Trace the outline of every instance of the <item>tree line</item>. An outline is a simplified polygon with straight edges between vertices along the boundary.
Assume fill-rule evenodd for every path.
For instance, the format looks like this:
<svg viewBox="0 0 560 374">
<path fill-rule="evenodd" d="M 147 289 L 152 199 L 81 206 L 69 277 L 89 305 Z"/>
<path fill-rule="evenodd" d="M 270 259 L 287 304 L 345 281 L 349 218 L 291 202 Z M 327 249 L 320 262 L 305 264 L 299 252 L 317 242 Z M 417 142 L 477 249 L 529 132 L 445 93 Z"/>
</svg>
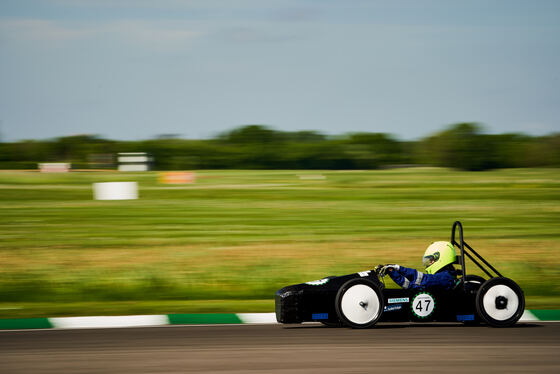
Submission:
<svg viewBox="0 0 560 374">
<path fill-rule="evenodd" d="M 543 136 L 531 136 L 523 134 L 484 134 L 477 123 L 462 123 L 452 125 L 442 131 L 416 141 L 401 141 L 386 133 L 352 133 L 336 136 L 327 136 L 315 131 L 300 131 L 294 132 L 278 131 L 263 125 L 250 125 L 237 128 L 210 139 L 200 140 L 179 139 L 173 136 L 163 136 L 156 139 L 137 141 L 121 141 L 104 139 L 91 135 L 79 135 L 46 140 L 30 140 L 0 143 L 0 169 L 36 169 L 39 162 L 71 162 L 73 169 L 115 168 L 117 152 L 147 152 L 153 156 L 155 170 L 240 169 L 373 169 L 409 165 L 429 165 L 476 171 L 501 168 L 536 167 L 560 167 L 560 133 Z"/>
</svg>

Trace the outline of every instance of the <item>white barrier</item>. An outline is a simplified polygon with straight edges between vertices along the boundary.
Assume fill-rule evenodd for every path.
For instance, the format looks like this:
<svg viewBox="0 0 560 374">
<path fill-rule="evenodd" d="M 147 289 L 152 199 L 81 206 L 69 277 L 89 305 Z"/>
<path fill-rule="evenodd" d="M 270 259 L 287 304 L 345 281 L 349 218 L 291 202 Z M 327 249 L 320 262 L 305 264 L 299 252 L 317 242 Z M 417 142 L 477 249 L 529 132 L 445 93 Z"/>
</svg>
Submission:
<svg viewBox="0 0 560 374">
<path fill-rule="evenodd" d="M 104 182 L 102 183 L 93 183 L 94 200 L 123 200 L 138 199 L 138 187 L 137 182 Z"/>
<path fill-rule="evenodd" d="M 39 163 L 39 168 L 41 172 L 67 172 L 70 170 L 71 164 L 69 163 Z"/>
<path fill-rule="evenodd" d="M 118 154 L 118 170 L 126 172 L 127 171 L 137 172 L 148 171 L 153 161 L 153 157 L 144 152 L 122 152 Z"/>
</svg>

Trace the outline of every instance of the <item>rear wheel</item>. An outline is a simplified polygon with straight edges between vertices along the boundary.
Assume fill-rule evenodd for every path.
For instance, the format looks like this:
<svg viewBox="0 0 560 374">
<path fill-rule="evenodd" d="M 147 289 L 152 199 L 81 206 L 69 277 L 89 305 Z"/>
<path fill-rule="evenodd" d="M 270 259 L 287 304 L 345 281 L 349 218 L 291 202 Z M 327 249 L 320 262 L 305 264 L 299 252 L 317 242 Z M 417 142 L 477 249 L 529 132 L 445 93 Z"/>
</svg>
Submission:
<svg viewBox="0 0 560 374">
<path fill-rule="evenodd" d="M 372 326 L 379 320 L 384 308 L 384 302 L 380 287 L 370 280 L 362 278 L 354 278 L 342 285 L 338 291 L 335 302 L 336 311 L 339 319 L 344 325 L 354 328 L 367 328 Z"/>
<path fill-rule="evenodd" d="M 516 323 L 521 317 L 524 311 L 525 305 L 525 301 L 523 292 L 519 286 L 511 279 L 500 277 L 490 279 L 483 283 L 478 292 L 476 298 L 476 306 L 477 312 L 481 319 L 493 327 L 507 327 Z"/>
<path fill-rule="evenodd" d="M 470 289 L 477 289 L 486 281 L 483 277 L 476 275 L 468 275 L 465 277 L 465 281 L 467 284 L 467 288 Z"/>
<path fill-rule="evenodd" d="M 466 291 L 468 295 L 475 295 L 481 286 L 486 280 L 482 277 L 477 275 L 467 275 L 464 277 L 465 287 Z M 481 321 L 480 317 L 475 313 L 472 320 L 463 320 L 462 323 L 467 326 L 478 326 Z M 461 283 L 456 287 L 463 287 L 463 283 Z M 471 297 L 473 296 L 468 296 Z"/>
<path fill-rule="evenodd" d="M 341 322 L 339 321 L 319 321 L 325 326 L 334 328 L 341 327 L 343 326 Z"/>
</svg>

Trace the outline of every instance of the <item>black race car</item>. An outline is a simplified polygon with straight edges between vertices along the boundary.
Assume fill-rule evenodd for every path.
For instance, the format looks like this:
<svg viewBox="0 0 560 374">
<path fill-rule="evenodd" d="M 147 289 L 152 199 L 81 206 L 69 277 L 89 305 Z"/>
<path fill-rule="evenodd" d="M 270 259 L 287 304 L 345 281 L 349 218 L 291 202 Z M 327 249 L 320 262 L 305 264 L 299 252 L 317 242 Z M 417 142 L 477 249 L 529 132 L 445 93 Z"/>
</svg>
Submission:
<svg viewBox="0 0 560 374">
<path fill-rule="evenodd" d="M 275 293 L 275 309 L 278 322 L 288 324 L 315 321 L 330 326 L 346 326 L 354 328 L 370 328 L 379 321 L 404 322 L 461 322 L 467 324 L 476 324 L 483 322 L 495 327 L 506 327 L 515 324 L 523 315 L 525 304 L 524 293 L 513 280 L 503 277 L 498 271 L 463 240 L 463 227 L 458 220 L 452 225 L 451 243 L 461 251 L 456 262 L 461 267 L 456 284 L 452 290 L 432 289 L 387 289 L 384 285 L 381 267 L 375 269 L 342 276 L 331 276 L 315 281 L 283 287 Z M 487 275 L 488 279 L 475 275 L 467 274 L 465 262 L 467 257 Z M 459 234 L 459 241 L 454 240 L 457 227 Z"/>
</svg>

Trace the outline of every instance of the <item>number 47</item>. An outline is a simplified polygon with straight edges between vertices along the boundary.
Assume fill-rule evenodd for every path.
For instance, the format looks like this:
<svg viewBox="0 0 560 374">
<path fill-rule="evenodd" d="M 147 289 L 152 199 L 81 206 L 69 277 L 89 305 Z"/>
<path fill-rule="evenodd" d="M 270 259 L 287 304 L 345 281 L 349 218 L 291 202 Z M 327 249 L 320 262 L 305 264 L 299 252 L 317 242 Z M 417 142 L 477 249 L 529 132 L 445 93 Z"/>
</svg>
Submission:
<svg viewBox="0 0 560 374">
<path fill-rule="evenodd" d="M 425 309 L 428 310 L 429 310 L 429 307 L 431 300 L 424 300 L 424 308 L 423 310 L 422 304 L 422 300 L 418 300 L 417 304 L 415 307 L 415 309 L 421 312 Z"/>
</svg>

